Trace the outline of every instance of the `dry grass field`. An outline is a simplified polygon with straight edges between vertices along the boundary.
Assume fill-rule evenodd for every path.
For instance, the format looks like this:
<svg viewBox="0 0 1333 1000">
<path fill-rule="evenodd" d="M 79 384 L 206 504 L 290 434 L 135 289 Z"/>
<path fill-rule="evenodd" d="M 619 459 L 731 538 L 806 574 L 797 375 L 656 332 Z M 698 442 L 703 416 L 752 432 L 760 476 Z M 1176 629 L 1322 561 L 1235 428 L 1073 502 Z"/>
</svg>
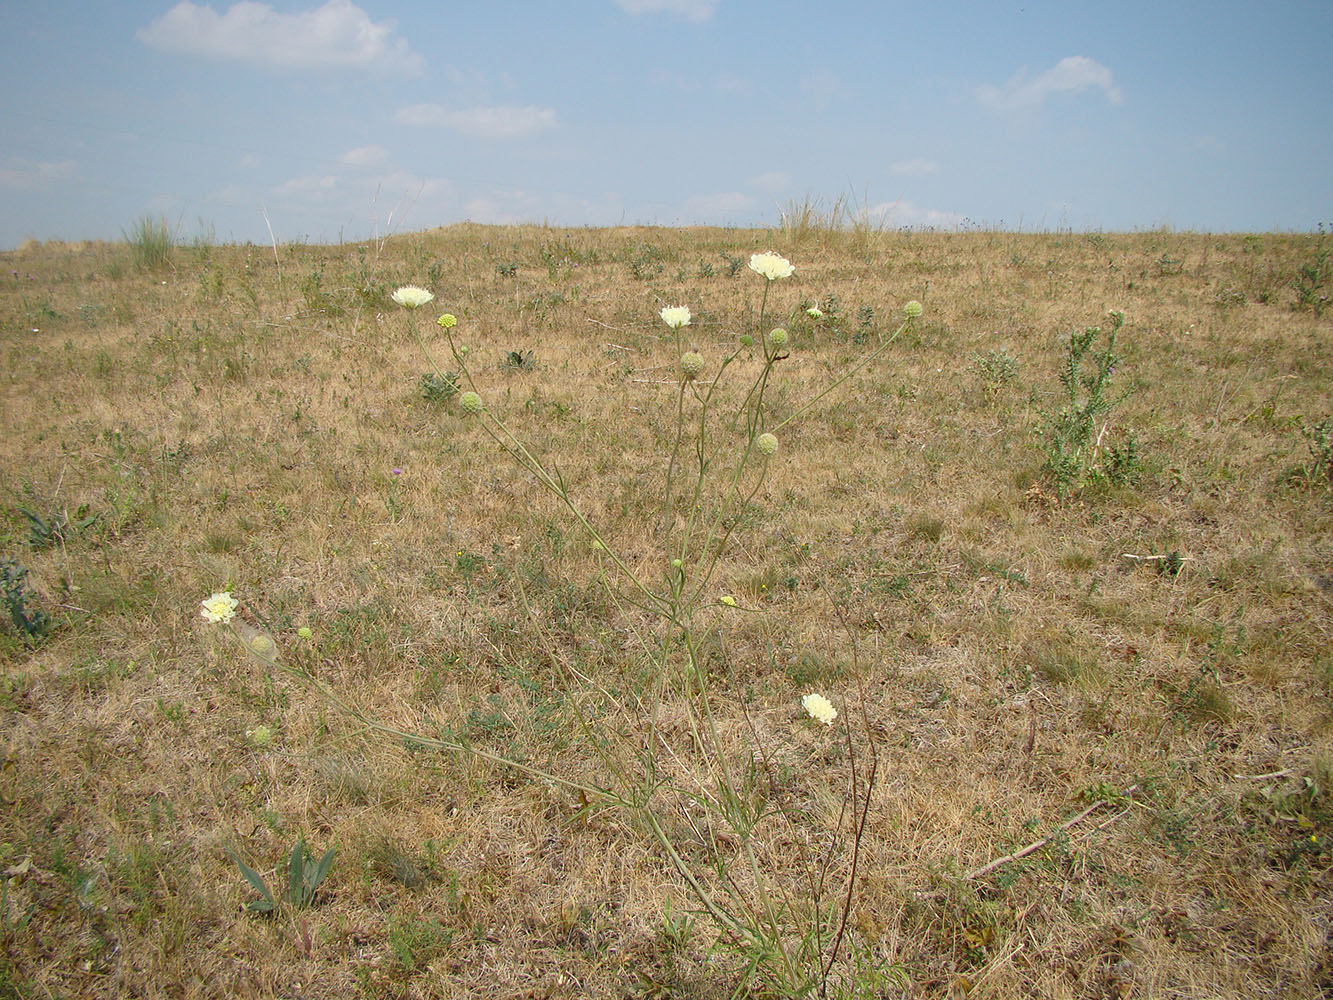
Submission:
<svg viewBox="0 0 1333 1000">
<path fill-rule="evenodd" d="M 342 246 L 174 246 L 165 265 L 146 267 L 127 244 L 33 244 L 0 256 L 0 560 L 0 997 L 719 997 L 738 996 L 1168 998 L 1333 996 L 1333 315 L 1323 235 L 899 233 L 794 225 L 772 231 L 455 227 Z M 764 369 L 768 425 L 786 420 L 870 352 L 881 353 L 780 429 L 772 459 L 752 453 L 733 493 L 710 472 L 699 495 L 663 496 L 678 418 L 734 351 L 709 412 L 735 413 Z M 1109 310 L 1125 314 L 1075 472 L 1053 472 L 1071 334 L 1099 328 L 1079 375 L 1091 376 L 1113 325 Z M 665 528 L 689 521 L 691 505 L 723 526 L 678 572 L 701 584 L 684 646 L 663 647 L 649 598 L 674 587 Z M 335 847 L 326 879 L 264 914 L 237 858 L 280 895 L 302 843 L 313 865 Z M 447 311 L 486 412 L 470 416 L 422 352 L 414 328 L 444 371 L 458 370 L 436 317 Z M 485 431 L 497 418 L 559 479 L 604 544 Z M 658 311 L 679 304 L 694 314 L 680 334 L 706 361 L 699 381 L 681 394 L 676 340 Z M 619 769 L 657 795 L 647 809 L 600 797 Z M 239 601 L 235 629 L 203 619 L 199 602 L 223 590 Z M 785 255 L 796 272 L 769 285 L 745 263 L 765 249 Z M 764 929 L 748 943 L 701 905 L 705 896 Z M 747 437 L 720 424 L 706 431 L 722 459 L 745 452 Z M 824 726 L 801 707 L 807 693 L 825 694 L 840 714 Z M 803 979 L 776 975 L 785 953 L 816 954 Z M 412 312 L 389 297 L 411 283 L 436 297 Z M 766 370 L 765 328 L 780 324 L 790 339 Z M 236 640 L 256 634 L 276 641 L 276 664 Z M 912 299 L 924 312 L 893 339 Z"/>
</svg>

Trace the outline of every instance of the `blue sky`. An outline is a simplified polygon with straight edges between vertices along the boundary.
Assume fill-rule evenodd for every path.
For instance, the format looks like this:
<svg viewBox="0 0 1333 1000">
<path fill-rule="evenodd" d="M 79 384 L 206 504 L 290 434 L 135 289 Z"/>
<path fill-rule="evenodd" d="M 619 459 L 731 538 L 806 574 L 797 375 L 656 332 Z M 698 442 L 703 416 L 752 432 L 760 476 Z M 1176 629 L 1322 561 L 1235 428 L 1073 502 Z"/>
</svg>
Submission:
<svg viewBox="0 0 1333 1000">
<path fill-rule="evenodd" d="M 144 214 L 164 217 L 183 241 L 209 231 L 222 241 L 304 240 L 325 242 L 420 229 L 461 220 L 589 225 L 772 224 L 792 202 L 844 199 L 877 225 L 1127 230 L 1163 225 L 1197 230 L 1306 230 L 1333 219 L 1333 2 L 876 3 L 716 0 L 590 0 L 445 3 L 402 0 L 299 0 L 113 3 L 50 1 L 0 5 L 0 248 L 38 239 L 117 238 Z"/>
</svg>

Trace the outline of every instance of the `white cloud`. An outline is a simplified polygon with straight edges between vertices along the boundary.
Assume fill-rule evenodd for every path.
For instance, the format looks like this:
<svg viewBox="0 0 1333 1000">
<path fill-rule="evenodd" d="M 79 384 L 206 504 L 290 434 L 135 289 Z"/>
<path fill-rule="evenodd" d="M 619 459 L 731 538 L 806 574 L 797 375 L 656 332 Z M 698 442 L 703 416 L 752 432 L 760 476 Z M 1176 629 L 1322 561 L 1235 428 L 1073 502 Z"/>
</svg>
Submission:
<svg viewBox="0 0 1333 1000">
<path fill-rule="evenodd" d="M 241 185 L 233 184 L 228 184 L 211 192 L 205 196 L 206 200 L 229 206 L 252 206 L 258 204 L 260 199 L 252 189 Z"/>
<path fill-rule="evenodd" d="M 932 209 L 922 208 L 909 201 L 899 199 L 891 202 L 879 203 L 868 210 L 868 217 L 884 225 L 896 228 L 919 227 L 952 228 L 959 225 L 966 219 L 962 214 Z"/>
<path fill-rule="evenodd" d="M 366 169 L 382 166 L 388 162 L 389 154 L 385 148 L 375 145 L 352 148 L 344 152 L 337 157 L 339 163 L 353 168 Z"/>
<path fill-rule="evenodd" d="M 756 188 L 770 194 L 778 193 L 790 187 L 791 179 L 789 174 L 779 171 L 765 173 L 755 177 L 751 183 Z"/>
<path fill-rule="evenodd" d="M 694 196 L 687 199 L 682 207 L 684 218 L 691 220 L 710 220 L 722 215 L 748 211 L 754 208 L 755 203 L 753 198 L 740 192 L 720 192 L 711 194 Z"/>
<path fill-rule="evenodd" d="M 342 174 L 315 174 L 294 177 L 260 194 L 232 187 L 214 192 L 213 198 L 266 211 L 280 239 L 295 231 L 317 231 L 322 227 L 336 226 L 336 232 L 390 232 L 436 224 L 458 211 L 454 185 L 444 177 L 424 177 L 403 171 L 368 172 L 354 169 Z"/>
<path fill-rule="evenodd" d="M 383 69 L 419 73 L 424 65 L 421 57 L 412 52 L 406 40 L 396 35 L 396 21 L 389 19 L 376 23 L 350 0 L 329 0 L 320 7 L 293 14 L 280 13 L 268 4 L 241 0 L 219 15 L 210 5 L 199 5 L 183 0 L 157 20 L 135 33 L 141 43 L 163 51 L 240 61 L 280 70 L 334 68 Z"/>
<path fill-rule="evenodd" d="M 891 172 L 897 175 L 923 175 L 936 173 L 939 167 L 935 162 L 918 158 L 914 159 L 893 162 L 890 166 Z"/>
<path fill-rule="evenodd" d="M 605 225 L 622 221 L 625 209 L 619 193 L 605 191 L 598 199 L 547 190 L 493 189 L 473 196 L 462 205 L 465 218 L 475 222 L 495 224 L 508 224 L 542 221 L 554 224 Z"/>
<path fill-rule="evenodd" d="M 1039 106 L 1050 96 L 1059 93 L 1077 93 L 1090 89 L 1101 89 L 1110 104 L 1121 104 L 1122 96 L 1120 90 L 1114 85 L 1110 69 L 1084 55 L 1063 58 L 1055 66 L 1033 79 L 1028 79 L 1026 68 L 1022 69 L 1002 87 L 985 85 L 978 89 L 978 96 L 983 103 L 995 108 L 1010 109 Z"/>
<path fill-rule="evenodd" d="M 720 0 L 615 0 L 616 5 L 628 13 L 634 15 L 653 13 L 665 13 L 677 15 L 691 21 L 700 22 L 710 19 Z"/>
<path fill-rule="evenodd" d="M 544 214 L 541 199 L 520 190 L 494 195 L 482 195 L 471 198 L 463 204 L 464 217 L 471 221 L 489 224 L 509 224 L 532 221 Z"/>
<path fill-rule="evenodd" d="M 18 191 L 31 191 L 48 189 L 59 182 L 71 179 L 77 174 L 77 167 L 74 161 L 68 159 L 49 162 L 42 162 L 7 156 L 0 164 L 0 188 Z"/>
<path fill-rule="evenodd" d="M 500 106 L 451 109 L 435 104 L 418 104 L 401 109 L 395 116 L 395 121 L 403 125 L 451 128 L 465 134 L 488 138 L 513 138 L 546 130 L 556 125 L 556 115 L 554 109 L 531 106 Z"/>
<path fill-rule="evenodd" d="M 372 203 L 390 198 L 407 203 L 419 197 L 442 198 L 452 193 L 452 184 L 444 178 L 420 177 L 401 170 L 369 174 L 359 173 L 353 175 L 317 174 L 296 176 L 272 188 L 274 195 L 299 201 L 314 202 L 341 199 L 352 205 L 368 206 Z"/>
<path fill-rule="evenodd" d="M 275 187 L 275 193 L 282 197 L 289 197 L 305 200 L 321 200 L 333 194 L 339 185 L 339 178 L 331 175 L 307 175 L 293 178 Z"/>
</svg>

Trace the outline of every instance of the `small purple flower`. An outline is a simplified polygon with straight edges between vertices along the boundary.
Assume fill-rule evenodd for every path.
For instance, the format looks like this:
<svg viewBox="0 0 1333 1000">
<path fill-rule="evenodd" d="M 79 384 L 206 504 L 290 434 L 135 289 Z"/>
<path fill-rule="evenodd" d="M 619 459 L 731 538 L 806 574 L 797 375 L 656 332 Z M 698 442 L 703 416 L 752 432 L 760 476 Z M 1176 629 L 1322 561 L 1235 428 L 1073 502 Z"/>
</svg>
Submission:
<svg viewBox="0 0 1333 1000">
<path fill-rule="evenodd" d="M 391 471 L 394 476 L 398 476 L 402 474 L 403 470 L 395 466 Z"/>
</svg>

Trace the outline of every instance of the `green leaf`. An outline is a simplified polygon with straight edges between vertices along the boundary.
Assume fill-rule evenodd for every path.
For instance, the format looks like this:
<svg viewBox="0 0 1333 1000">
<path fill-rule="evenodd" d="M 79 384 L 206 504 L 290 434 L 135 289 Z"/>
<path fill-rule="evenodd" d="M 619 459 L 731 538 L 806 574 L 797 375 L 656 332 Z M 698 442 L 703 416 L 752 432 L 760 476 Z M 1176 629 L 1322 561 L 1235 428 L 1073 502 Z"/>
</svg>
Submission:
<svg viewBox="0 0 1333 1000">
<path fill-rule="evenodd" d="M 270 891 L 261 876 L 243 862 L 235 852 L 228 850 L 228 854 L 237 865 L 246 881 L 260 893 L 264 900 L 259 901 L 253 901 L 246 904 L 246 908 L 258 912 L 270 912 L 276 908 L 276 903 Z"/>
<path fill-rule="evenodd" d="M 318 863 L 312 870 L 308 870 L 306 876 L 306 884 L 312 899 L 316 889 L 326 877 L 337 852 L 337 847 L 331 847 L 323 856 Z"/>
<path fill-rule="evenodd" d="M 286 901 L 298 906 L 304 906 L 305 900 L 304 885 L 305 845 L 302 838 L 294 847 L 288 865 L 288 886 L 285 896 Z"/>
</svg>

